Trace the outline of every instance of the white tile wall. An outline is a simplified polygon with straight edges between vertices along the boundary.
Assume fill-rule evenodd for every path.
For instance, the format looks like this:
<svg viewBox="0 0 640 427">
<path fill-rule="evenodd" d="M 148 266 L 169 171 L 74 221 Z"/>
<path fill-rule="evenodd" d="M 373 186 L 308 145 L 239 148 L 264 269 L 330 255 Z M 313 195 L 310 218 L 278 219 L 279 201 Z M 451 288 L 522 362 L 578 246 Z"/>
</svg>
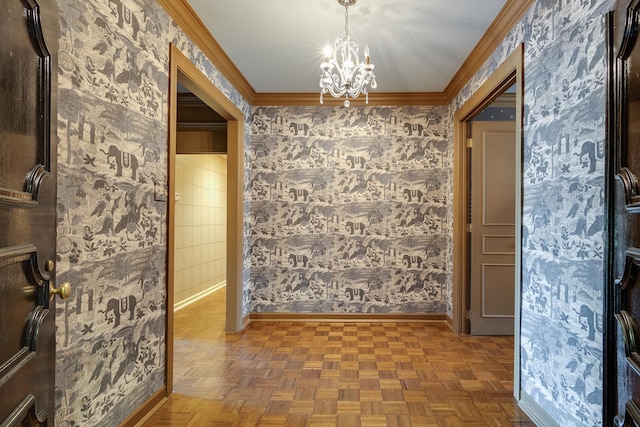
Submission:
<svg viewBox="0 0 640 427">
<path fill-rule="evenodd" d="M 226 280 L 226 188 L 227 164 L 226 155 L 206 154 L 178 154 L 176 158 L 176 190 L 182 198 L 176 203 L 175 215 L 174 282 L 174 300 L 177 305 L 200 292 L 211 288 Z"/>
</svg>

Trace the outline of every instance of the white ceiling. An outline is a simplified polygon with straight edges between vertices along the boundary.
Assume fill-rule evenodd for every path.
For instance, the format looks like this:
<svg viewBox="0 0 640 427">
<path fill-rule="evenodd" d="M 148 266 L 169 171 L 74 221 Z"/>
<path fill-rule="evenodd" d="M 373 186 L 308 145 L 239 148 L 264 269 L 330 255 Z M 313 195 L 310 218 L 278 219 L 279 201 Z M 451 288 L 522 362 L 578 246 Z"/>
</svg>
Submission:
<svg viewBox="0 0 640 427">
<path fill-rule="evenodd" d="M 378 88 L 370 92 L 442 92 L 505 4 L 507 0 L 360 0 L 349 8 L 349 29 L 352 37 L 363 51 L 365 42 L 369 45 L 371 61 L 374 65 Z M 335 0 L 187 0 L 190 5 L 256 92 L 319 92 L 320 65 L 323 47 L 344 33 L 344 8 Z"/>
</svg>

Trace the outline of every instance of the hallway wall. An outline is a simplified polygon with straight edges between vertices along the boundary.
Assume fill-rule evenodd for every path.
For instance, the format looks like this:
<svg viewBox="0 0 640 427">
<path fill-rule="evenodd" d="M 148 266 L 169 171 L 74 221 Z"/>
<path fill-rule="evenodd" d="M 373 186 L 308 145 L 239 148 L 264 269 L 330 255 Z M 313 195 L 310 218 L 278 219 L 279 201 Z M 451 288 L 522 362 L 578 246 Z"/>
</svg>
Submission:
<svg viewBox="0 0 640 427">
<path fill-rule="evenodd" d="M 451 185 L 452 153 L 450 149 L 446 107 L 313 107 L 256 107 L 253 112 L 251 159 L 251 272 L 249 285 L 252 312 L 348 313 L 449 313 L 451 305 Z"/>
<path fill-rule="evenodd" d="M 57 344 L 55 425 L 60 426 L 116 426 L 165 384 L 165 366 L 167 203 L 167 133 L 169 46 L 173 42 L 250 119 L 250 109 L 246 102 L 171 20 L 156 0 L 57 0 L 60 13 L 58 112 L 58 211 L 57 278 L 60 282 L 69 281 L 74 287 L 72 297 L 56 305 Z"/>
<path fill-rule="evenodd" d="M 167 139 L 168 44 L 173 41 L 251 120 L 252 110 L 154 0 L 56 0 L 60 10 L 59 104 L 58 125 L 58 280 L 74 283 L 74 296 L 57 307 L 56 425 L 117 425 L 164 384 Z M 602 337 L 602 214 L 603 162 L 597 150 L 604 138 L 605 91 L 604 78 L 604 30 L 602 16 L 612 1 L 580 0 L 538 1 L 451 105 L 449 115 L 438 113 L 449 126 L 453 113 L 520 42 L 525 42 L 525 134 L 524 221 L 526 237 L 523 253 L 522 389 L 562 426 L 598 425 L 601 407 Z M 250 219 L 248 202 L 256 197 L 248 185 L 271 179 L 261 165 L 250 165 L 262 156 L 257 148 L 250 151 L 251 131 L 245 126 L 246 169 L 261 175 L 259 181 L 246 174 L 245 219 Z M 252 286 L 244 288 L 244 309 L 275 310 L 286 305 L 258 307 L 260 286 L 256 273 L 267 267 L 249 266 L 264 257 L 257 252 L 245 261 L 245 281 L 251 268 Z M 316 110 L 330 118 L 323 127 L 326 132 L 360 122 L 328 110 Z M 340 145 L 359 153 L 363 142 L 375 140 L 365 133 L 366 124 L 353 140 L 338 134 Z M 291 122 L 312 120 L 313 110 L 290 108 L 284 116 Z M 293 235 L 278 234 L 275 241 L 305 247 L 304 241 L 295 244 Z M 256 244 L 260 230 L 245 228 L 245 240 Z M 354 179 L 361 175 L 342 165 L 334 170 Z M 263 136 L 261 145 L 280 144 L 277 135 Z M 438 129 L 447 147 L 453 134 L 446 128 Z M 296 205 L 283 198 L 273 203 L 281 208 Z M 382 109 L 373 116 L 385 124 L 387 111 Z M 281 168 L 278 172 L 292 182 L 298 178 Z M 300 154 L 302 140 L 290 136 Z M 346 242 L 365 241 L 342 234 Z M 296 270 L 284 264 L 285 277 Z M 271 237 L 265 237 L 262 246 L 269 248 Z M 451 304 L 448 295 L 437 304 Z M 268 211 L 270 202 L 259 201 Z M 413 115 L 409 106 L 402 114 Z M 263 115 L 276 117 L 265 109 Z"/>
<path fill-rule="evenodd" d="M 524 43 L 524 104 L 522 288 L 521 361 L 521 385 L 523 393 L 536 404 L 559 426 L 602 426 L 603 291 L 605 286 L 603 269 L 604 159 L 606 96 L 605 67 L 605 29 L 604 14 L 611 9 L 613 1 L 581 0 L 538 0 L 490 58 L 456 98 L 451 107 L 452 115 L 520 43 Z"/>
<path fill-rule="evenodd" d="M 180 200 L 176 202 L 175 213 L 174 286 L 174 304 L 181 305 L 201 293 L 224 284 L 226 280 L 226 225 L 227 185 L 226 156 L 214 154 L 177 154 L 176 159 L 176 190 L 180 195 Z"/>
</svg>

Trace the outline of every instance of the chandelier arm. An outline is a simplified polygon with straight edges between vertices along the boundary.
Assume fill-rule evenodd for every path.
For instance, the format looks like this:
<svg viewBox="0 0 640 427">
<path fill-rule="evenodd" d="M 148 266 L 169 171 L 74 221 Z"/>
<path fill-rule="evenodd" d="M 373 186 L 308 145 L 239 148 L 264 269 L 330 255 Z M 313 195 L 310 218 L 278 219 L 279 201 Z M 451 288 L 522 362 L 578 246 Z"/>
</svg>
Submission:
<svg viewBox="0 0 640 427">
<path fill-rule="evenodd" d="M 338 76 L 334 74 L 333 76 L 333 80 L 334 84 L 329 87 L 330 92 L 334 97 L 338 98 L 344 95 L 348 90 L 348 88 L 343 85 L 340 84 L 339 76 Z"/>
</svg>

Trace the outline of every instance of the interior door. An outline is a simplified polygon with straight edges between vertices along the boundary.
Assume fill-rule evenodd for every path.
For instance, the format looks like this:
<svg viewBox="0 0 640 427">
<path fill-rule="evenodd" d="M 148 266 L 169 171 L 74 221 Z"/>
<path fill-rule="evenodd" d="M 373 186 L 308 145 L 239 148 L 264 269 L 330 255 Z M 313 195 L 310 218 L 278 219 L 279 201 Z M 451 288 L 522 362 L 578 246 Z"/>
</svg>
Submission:
<svg viewBox="0 0 640 427">
<path fill-rule="evenodd" d="M 0 100 L 0 374 L 0 427 L 15 426 L 54 425 L 55 303 L 50 298 L 55 292 L 68 296 L 69 286 L 55 287 L 53 281 L 55 273 L 56 205 L 55 88 L 58 17 L 54 0 L 4 0 L 0 0 Z"/>
<path fill-rule="evenodd" d="M 640 330 L 638 326 L 640 319 L 640 285 L 638 281 L 640 261 L 640 186 L 637 181 L 640 174 L 640 85 L 640 45 L 637 41 L 640 1 L 617 0 L 613 14 L 608 17 L 609 37 L 609 70 L 610 74 L 608 168 L 608 250 L 606 303 L 607 341 L 605 349 L 606 353 L 605 398 L 607 407 L 605 425 L 628 426 L 640 425 Z"/>
<path fill-rule="evenodd" d="M 472 137 L 471 160 L 472 164 L 471 183 L 471 258 L 470 291 L 471 299 L 470 332 L 474 335 L 514 335 L 515 283 L 515 185 L 516 145 L 515 122 L 488 122 L 474 121 L 472 125 Z"/>
</svg>

